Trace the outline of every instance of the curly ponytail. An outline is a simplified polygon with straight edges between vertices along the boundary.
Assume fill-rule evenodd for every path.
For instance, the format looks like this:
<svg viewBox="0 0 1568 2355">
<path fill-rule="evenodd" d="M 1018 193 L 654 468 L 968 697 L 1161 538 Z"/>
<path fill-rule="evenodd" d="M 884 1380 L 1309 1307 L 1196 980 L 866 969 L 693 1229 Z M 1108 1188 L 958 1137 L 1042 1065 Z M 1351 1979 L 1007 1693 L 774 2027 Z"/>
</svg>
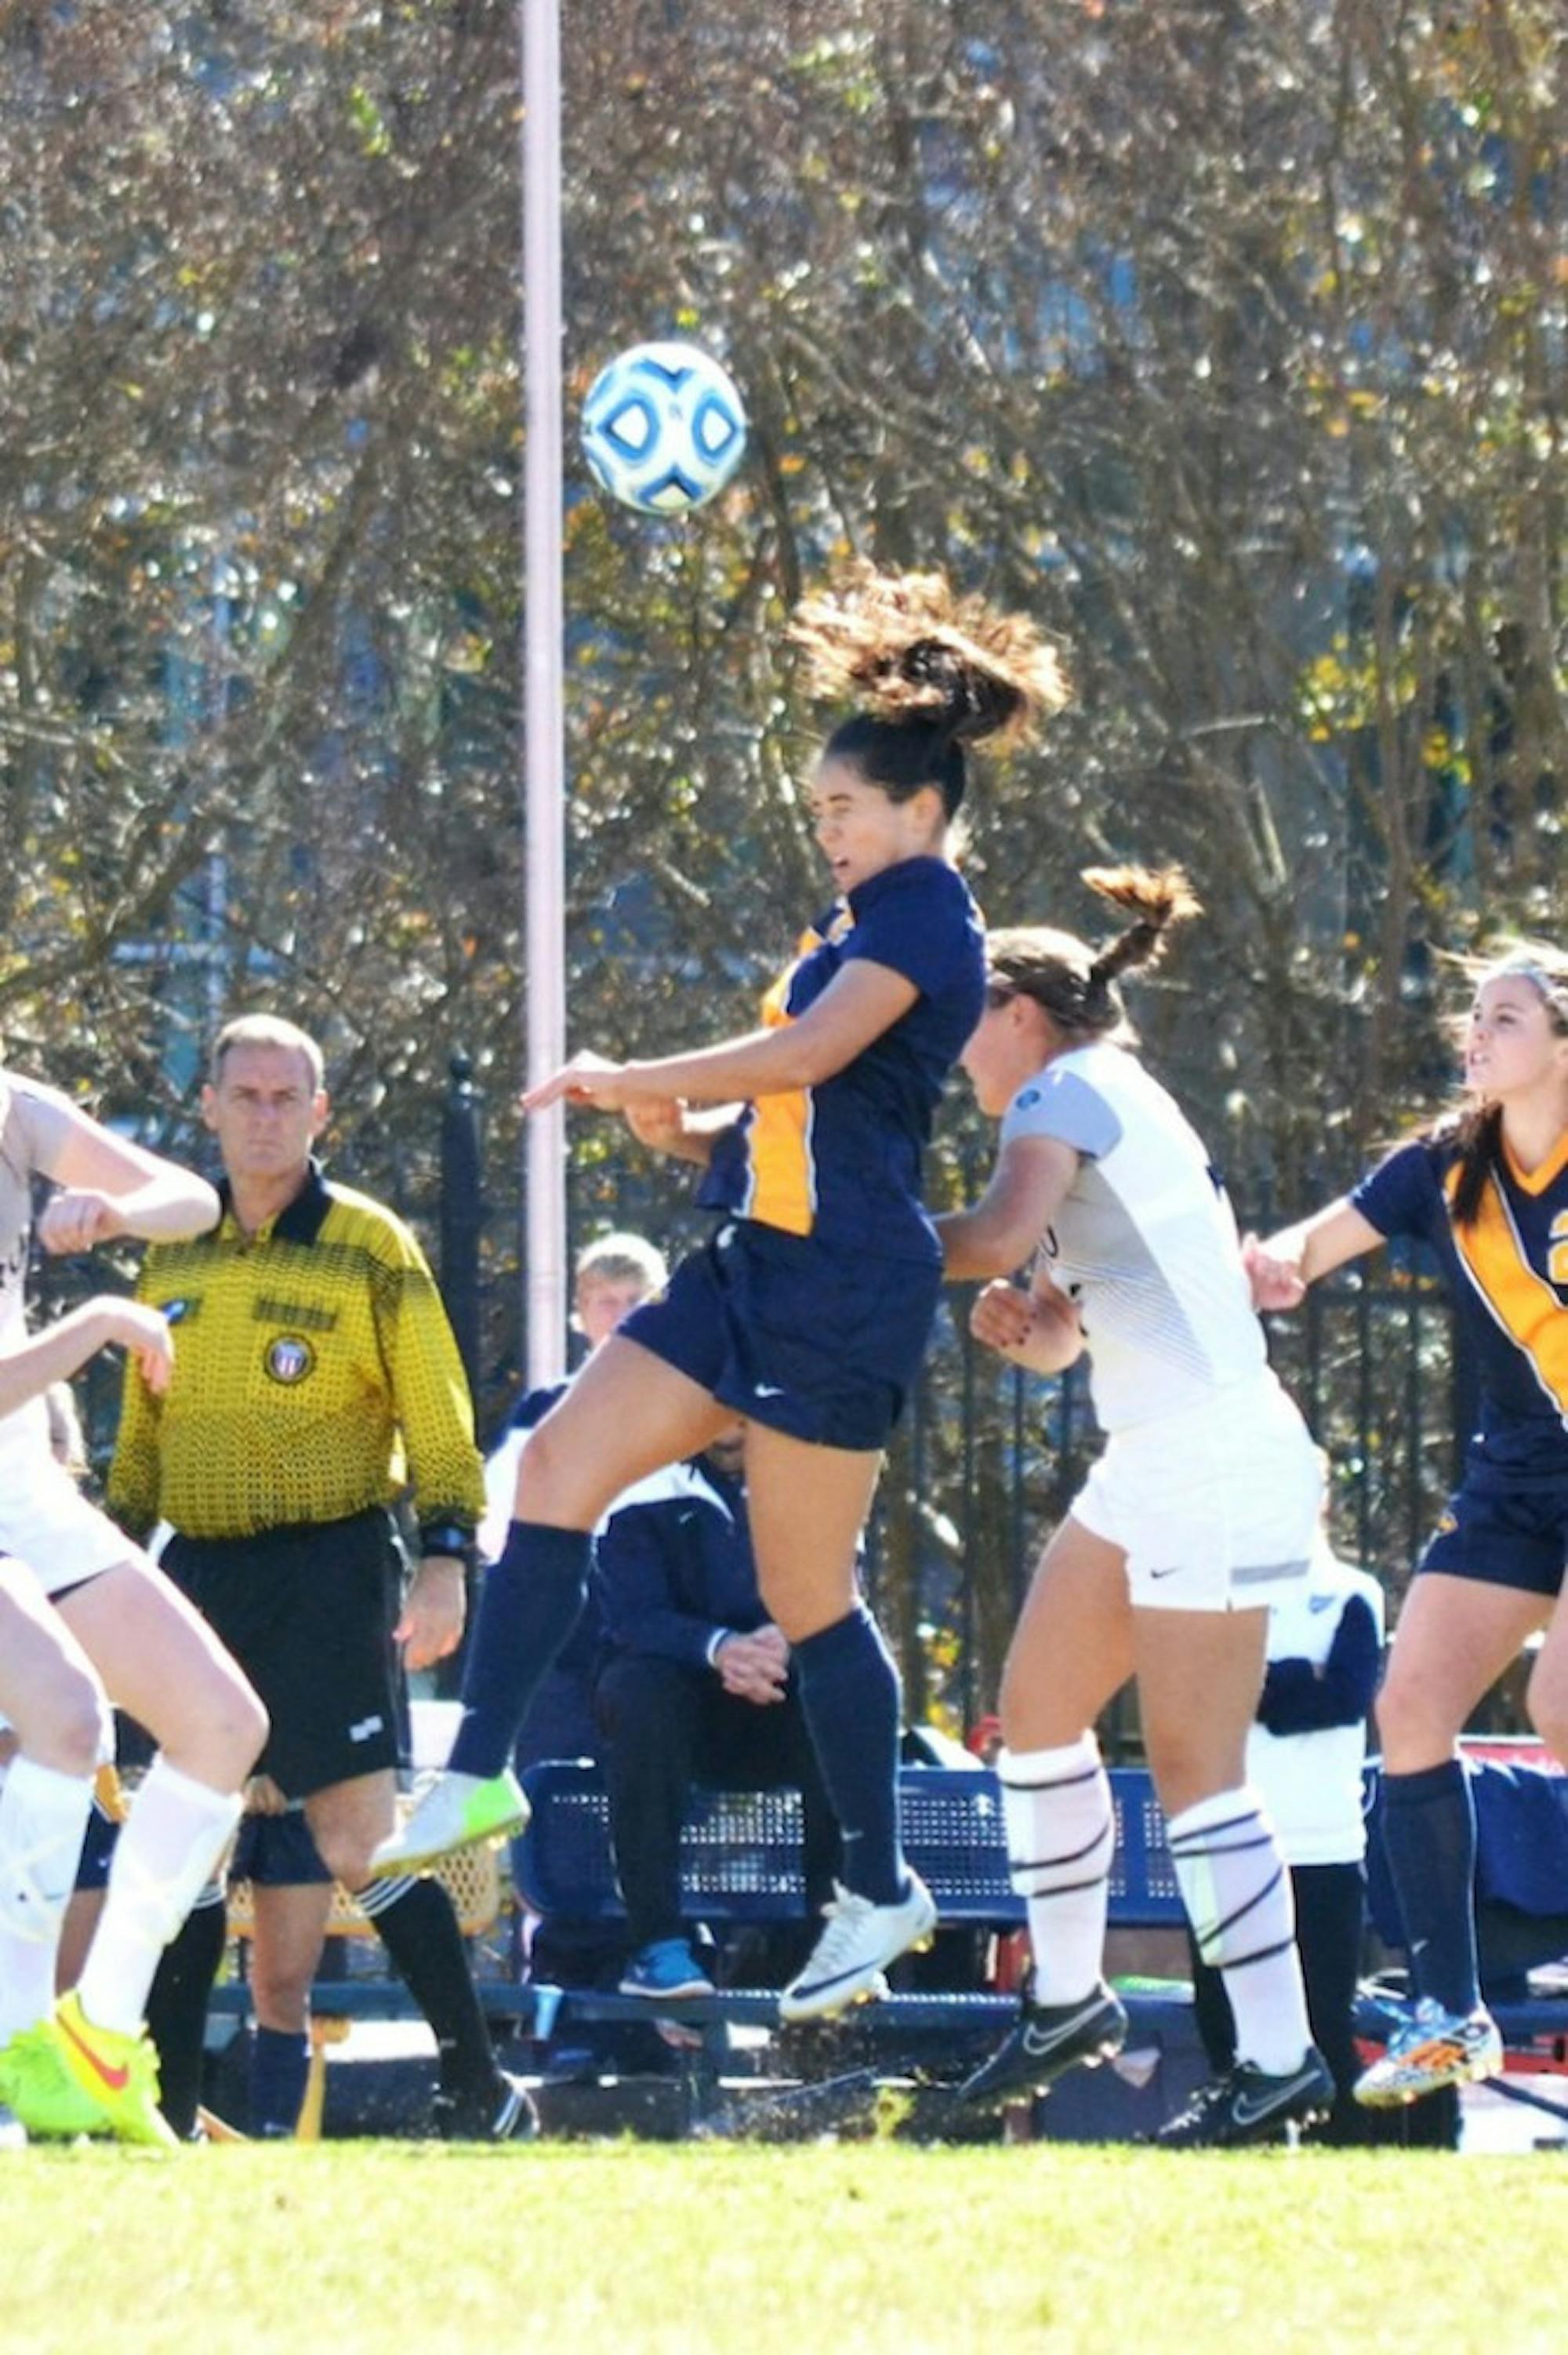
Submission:
<svg viewBox="0 0 1568 2355">
<path fill-rule="evenodd" d="M 1016 743 L 1068 699 L 1068 684 L 1054 648 L 1025 616 L 997 613 L 979 596 L 959 597 L 940 572 L 886 574 L 863 563 L 840 588 L 802 599 L 790 625 L 790 637 L 806 652 L 809 691 L 824 699 L 853 699 L 861 708 L 829 737 L 825 754 L 851 762 L 895 801 L 906 800 L 927 784 L 939 790 L 949 818 L 960 805 L 967 783 L 964 744 L 988 738 Z"/>
</svg>

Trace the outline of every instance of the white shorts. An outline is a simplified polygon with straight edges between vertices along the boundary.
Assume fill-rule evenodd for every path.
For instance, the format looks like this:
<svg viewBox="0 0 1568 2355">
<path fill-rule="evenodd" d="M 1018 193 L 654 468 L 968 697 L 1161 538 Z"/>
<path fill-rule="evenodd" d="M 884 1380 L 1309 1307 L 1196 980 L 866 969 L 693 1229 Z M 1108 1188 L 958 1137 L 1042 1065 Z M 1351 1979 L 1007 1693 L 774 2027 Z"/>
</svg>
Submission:
<svg viewBox="0 0 1568 2355">
<path fill-rule="evenodd" d="M 1321 1508 L 1322 1481 L 1319 1455 L 1295 1407 L 1271 1376 L 1266 1382 L 1221 1391 L 1202 1405 L 1114 1433 L 1071 1508 L 1076 1521 L 1125 1553 L 1130 1599 L 1135 1608 L 1222 1611 L 1265 1606 L 1306 1579 Z"/>
<path fill-rule="evenodd" d="M 14 1556 L 35 1577 L 46 1594 L 52 1595 L 124 1561 L 139 1558 L 140 1550 L 107 1516 L 80 1494 L 69 1474 L 49 1455 L 19 1464 L 15 1460 L 0 1463 L 0 1551 Z"/>
</svg>

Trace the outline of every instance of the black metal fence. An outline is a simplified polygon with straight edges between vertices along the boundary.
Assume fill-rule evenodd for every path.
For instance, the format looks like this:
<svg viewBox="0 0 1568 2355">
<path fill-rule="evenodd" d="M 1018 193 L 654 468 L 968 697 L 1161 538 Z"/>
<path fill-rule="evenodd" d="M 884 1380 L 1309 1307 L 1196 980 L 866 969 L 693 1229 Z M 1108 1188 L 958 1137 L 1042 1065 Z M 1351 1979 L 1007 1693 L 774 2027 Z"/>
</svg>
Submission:
<svg viewBox="0 0 1568 2355">
<path fill-rule="evenodd" d="M 1048 1382 L 1021 1373 L 973 1342 L 968 1329 L 969 1291 L 957 1287 L 947 1300 L 918 1393 L 893 1447 L 867 1540 L 867 1584 L 902 1663 L 910 1717 L 960 1732 L 993 1706 L 1005 1646 L 1042 1541 L 1067 1510 L 1099 1443 L 1082 1368 Z M 1451 1307 L 1429 1265 L 1393 1254 L 1314 1287 L 1298 1314 L 1271 1322 L 1273 1360 L 1330 1459 L 1330 1529 L 1337 1550 L 1369 1567 L 1397 1598 L 1456 1476 L 1460 1438 L 1473 1420 L 1453 1369 Z M 479 1397 L 494 1399 L 496 1351 L 485 1361 L 478 1336 L 500 1328 L 517 1348 L 514 1305 L 492 1296 L 501 1284 L 517 1289 L 516 1204 L 488 1209 L 482 1198 L 478 1108 L 465 1066 L 456 1062 L 445 1116 L 440 1263 L 443 1285 Z M 613 1166 L 579 1181 L 572 1200 L 574 1225 L 585 1234 L 608 1222 L 641 1228 L 665 1241 L 691 1223 L 682 1197 L 665 1194 L 655 1179 L 630 1188 Z M 1108 1728 L 1114 1745 L 1133 1748 L 1137 1729 L 1129 1702 Z"/>
<path fill-rule="evenodd" d="M 1082 1368 L 1050 1381 L 1024 1375 L 974 1343 L 968 1330 L 969 1291 L 948 1295 L 919 1391 L 894 1444 L 867 1539 L 866 1573 L 873 1599 L 902 1663 L 909 1716 L 960 1732 L 993 1706 L 1007 1642 L 1042 1542 L 1067 1510 L 1098 1444 Z M 1429 1267 L 1390 1254 L 1314 1288 L 1298 1315 L 1271 1322 L 1273 1360 L 1330 1457 L 1331 1530 L 1337 1549 L 1373 1571 L 1396 1600 L 1456 1476 L 1460 1438 L 1475 1420 L 1453 1361 L 1451 1308 Z M 398 1207 L 433 1240 L 440 1282 L 487 1433 L 502 1420 L 520 1376 L 519 1208 L 510 1185 L 489 1197 L 481 1104 L 465 1059 L 454 1056 L 436 1153 L 411 1154 Z M 683 1194 L 647 1177 L 631 1183 L 613 1162 L 576 1178 L 572 1220 L 584 1236 L 611 1223 L 639 1227 L 674 1245 L 699 1230 Z M 83 1405 L 95 1463 L 105 1462 L 118 1410 L 118 1369 L 101 1357 L 87 1370 Z M 39 1268 L 46 1315 L 102 1280 L 85 1261 Z M 1113 1748 L 1125 1753 L 1137 1744 L 1131 1703 L 1107 1727 Z M 1495 1722 L 1513 1723 L 1506 1703 Z"/>
</svg>

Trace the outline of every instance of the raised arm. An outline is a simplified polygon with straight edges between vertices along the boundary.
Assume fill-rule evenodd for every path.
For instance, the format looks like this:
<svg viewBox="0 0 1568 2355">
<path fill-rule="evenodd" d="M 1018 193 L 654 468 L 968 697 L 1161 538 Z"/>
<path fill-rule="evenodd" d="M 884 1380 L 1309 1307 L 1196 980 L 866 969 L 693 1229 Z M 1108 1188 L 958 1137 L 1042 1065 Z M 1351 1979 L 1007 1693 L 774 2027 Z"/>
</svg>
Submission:
<svg viewBox="0 0 1568 2355">
<path fill-rule="evenodd" d="M 46 1205 L 37 1226 L 41 1246 L 54 1252 L 79 1252 L 122 1235 L 150 1241 L 174 1240 L 207 1231 L 217 1223 L 221 1209 L 216 1189 L 202 1178 L 112 1133 L 51 1089 L 35 1093 L 37 1167 L 61 1189 Z"/>
<path fill-rule="evenodd" d="M 987 1189 L 979 1201 L 965 1211 L 939 1215 L 934 1222 L 942 1244 L 948 1281 L 967 1281 L 1011 1274 L 1029 1259 L 1074 1181 L 1080 1157 L 1075 1148 L 1055 1138 L 1028 1135 L 1004 1143 Z"/>
<path fill-rule="evenodd" d="M 818 1084 L 842 1070 L 911 1008 L 919 995 L 913 982 L 890 967 L 862 956 L 845 964 L 819 998 L 797 1019 L 688 1054 L 616 1064 L 590 1053 L 580 1054 L 522 1097 L 524 1111 L 535 1112 L 558 1100 L 620 1111 L 640 1101 L 676 1098 L 689 1103 L 723 1105 Z"/>
<path fill-rule="evenodd" d="M 58 1381 L 69 1380 L 103 1347 L 116 1343 L 127 1348 L 150 1391 L 160 1395 L 167 1386 L 174 1348 L 166 1321 L 158 1311 L 127 1298 L 103 1295 L 71 1310 L 40 1333 L 0 1356 L 0 1415 L 6 1415 Z"/>
<path fill-rule="evenodd" d="M 1298 1305 L 1311 1283 L 1383 1243 L 1386 1237 L 1343 1197 L 1313 1216 L 1263 1240 L 1250 1233 L 1243 1239 L 1242 1254 L 1256 1308 L 1261 1312 L 1288 1310 Z"/>
</svg>

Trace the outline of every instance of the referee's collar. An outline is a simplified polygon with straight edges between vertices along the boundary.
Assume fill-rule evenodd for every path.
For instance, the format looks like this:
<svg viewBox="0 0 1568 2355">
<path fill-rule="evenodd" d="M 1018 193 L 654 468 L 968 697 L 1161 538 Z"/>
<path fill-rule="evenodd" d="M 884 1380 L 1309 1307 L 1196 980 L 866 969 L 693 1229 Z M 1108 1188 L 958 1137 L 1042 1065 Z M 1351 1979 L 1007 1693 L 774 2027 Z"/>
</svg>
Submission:
<svg viewBox="0 0 1568 2355">
<path fill-rule="evenodd" d="M 319 1161 L 312 1156 L 304 1183 L 291 1200 L 272 1220 L 268 1232 L 272 1237 L 302 1245 L 313 1244 L 331 1208 L 332 1195 Z M 233 1216 L 232 1187 L 227 1176 L 219 1180 L 217 1189 L 222 1208 L 220 1226 Z"/>
</svg>

